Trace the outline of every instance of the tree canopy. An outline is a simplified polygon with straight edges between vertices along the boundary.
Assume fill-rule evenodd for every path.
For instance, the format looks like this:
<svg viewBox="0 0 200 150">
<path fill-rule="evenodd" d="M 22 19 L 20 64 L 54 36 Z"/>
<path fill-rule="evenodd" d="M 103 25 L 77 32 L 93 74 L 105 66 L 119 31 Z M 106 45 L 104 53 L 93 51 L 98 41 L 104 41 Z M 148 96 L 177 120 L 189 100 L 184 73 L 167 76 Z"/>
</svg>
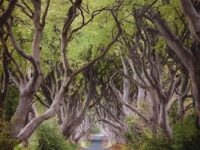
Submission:
<svg viewBox="0 0 200 150">
<path fill-rule="evenodd" d="M 182 150 L 187 144 L 200 149 L 200 145 L 196 143 L 200 137 L 199 133 L 200 125 L 200 57 L 199 43 L 200 23 L 200 2 L 196 0 L 103 0 L 99 1 L 93 0 L 33 0 L 29 1 L 21 0 L 12 0 L 8 1 L 0 0 L 0 121 L 0 148 L 11 150 L 21 144 L 28 147 L 28 142 L 37 133 L 38 144 L 56 141 L 50 138 L 50 134 L 54 134 L 54 130 L 59 130 L 59 135 L 56 134 L 55 139 L 62 139 L 63 137 L 72 143 L 78 143 L 87 139 L 90 132 L 97 127 L 106 137 L 110 143 L 125 144 L 131 149 L 177 149 Z M 53 145 L 60 145 L 59 149 L 68 147 L 61 142 Z M 181 130 L 189 130 L 191 133 L 181 133 Z M 48 126 L 47 122 L 52 122 L 54 127 Z M 48 129 L 52 129 L 52 133 L 46 133 Z M 7 137 L 3 141 L 1 137 Z"/>
</svg>

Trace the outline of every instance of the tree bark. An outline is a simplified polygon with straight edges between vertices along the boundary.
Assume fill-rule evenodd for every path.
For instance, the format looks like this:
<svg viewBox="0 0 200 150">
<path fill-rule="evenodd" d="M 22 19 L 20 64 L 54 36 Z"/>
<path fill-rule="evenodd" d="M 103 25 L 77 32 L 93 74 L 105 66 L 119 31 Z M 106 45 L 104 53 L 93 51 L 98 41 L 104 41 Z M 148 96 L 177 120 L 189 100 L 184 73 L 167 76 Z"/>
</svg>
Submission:
<svg viewBox="0 0 200 150">
<path fill-rule="evenodd" d="M 154 11 L 151 11 L 150 16 L 150 17 L 153 21 L 161 34 L 166 41 L 169 46 L 175 53 L 180 59 L 187 69 L 189 73 L 191 79 L 192 85 L 192 92 L 194 97 L 195 103 L 196 112 L 198 119 L 198 125 L 200 128 L 200 66 L 200 58 L 199 45 L 197 41 L 196 43 L 198 44 L 193 45 L 194 50 L 189 49 L 184 47 L 183 45 L 176 37 L 169 28 L 169 27 L 166 22 L 166 21 L 163 20 L 159 14 Z M 194 54 L 193 55 L 191 51 L 193 51 Z M 184 0 L 186 1 L 188 0 Z"/>
<path fill-rule="evenodd" d="M 169 124 L 169 121 L 167 109 L 167 102 L 166 104 L 163 100 L 160 105 L 159 121 L 159 125 L 160 125 L 168 137 L 168 138 L 172 139 L 172 130 Z"/>
<path fill-rule="evenodd" d="M 187 71 L 183 69 L 181 72 L 182 72 L 182 77 L 181 81 L 180 90 L 179 90 L 181 95 L 179 95 L 178 102 L 178 113 L 177 111 L 178 117 L 181 117 L 184 113 L 184 102 L 185 96 L 186 96 L 188 92 L 188 88 L 189 86 L 188 84 L 189 80 L 188 73 Z"/>
<path fill-rule="evenodd" d="M 16 111 L 14 115 L 11 120 L 12 132 L 11 130 L 12 134 L 13 137 L 17 137 L 17 136 L 20 131 L 26 124 L 27 123 L 28 115 L 31 109 L 32 101 L 34 96 L 33 92 L 32 94 L 28 92 L 29 93 L 24 93 L 20 95 L 19 103 Z"/>
<path fill-rule="evenodd" d="M 3 26 L 11 15 L 14 9 L 17 2 L 17 0 L 11 0 L 9 3 L 8 7 L 7 8 L 4 13 L 0 16 L 0 28 Z"/>
<path fill-rule="evenodd" d="M 189 25 L 190 32 L 192 36 L 193 40 L 196 40 L 200 42 L 200 17 L 198 13 L 195 9 L 193 5 L 191 0 L 181 0 L 181 4 L 183 12 L 186 17 L 187 21 Z"/>
<path fill-rule="evenodd" d="M 192 91 L 195 102 L 195 107 L 198 118 L 197 119 L 198 127 L 200 127 L 200 63 L 197 63 L 197 61 L 195 65 L 194 63 L 195 69 L 195 71 L 191 73 L 190 77 L 191 76 L 192 87 Z"/>
</svg>

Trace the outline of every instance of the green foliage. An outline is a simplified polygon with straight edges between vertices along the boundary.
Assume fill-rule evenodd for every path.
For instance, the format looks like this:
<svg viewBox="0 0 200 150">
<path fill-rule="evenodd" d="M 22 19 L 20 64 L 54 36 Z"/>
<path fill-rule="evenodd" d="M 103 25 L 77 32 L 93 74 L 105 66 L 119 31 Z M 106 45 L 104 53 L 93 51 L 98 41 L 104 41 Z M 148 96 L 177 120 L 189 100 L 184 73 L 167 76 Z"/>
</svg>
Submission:
<svg viewBox="0 0 200 150">
<path fill-rule="evenodd" d="M 138 132 L 138 130 L 137 126 L 133 123 L 132 124 L 129 128 L 129 132 L 127 132 L 125 136 L 130 146 L 133 150 L 200 150 L 200 146 L 199 142 L 200 138 L 200 133 L 198 129 L 196 128 L 195 123 L 195 119 L 194 115 L 189 115 L 183 120 L 176 123 L 173 128 L 173 140 L 170 140 L 166 138 L 163 134 L 162 130 L 157 130 L 157 134 L 153 134 L 148 130 L 143 128 L 143 132 Z"/>
<path fill-rule="evenodd" d="M 1 117 L 3 118 L 0 118 L 0 147 L 2 150 L 11 149 L 17 142 L 16 140 L 11 137 L 11 131 L 10 120 L 14 113 L 16 109 L 18 102 L 19 97 L 18 90 L 13 85 L 9 85 L 8 88 L 7 94 L 4 105 L 3 110 L 1 110 L 3 115 Z"/>
<path fill-rule="evenodd" d="M 151 137 L 146 137 L 148 136 L 144 135 L 144 140 L 142 141 L 144 141 L 139 148 L 139 150 L 172 150 L 171 144 L 169 140 L 163 135 L 163 131 L 162 130 L 158 130 L 156 135 L 152 135 Z"/>
<path fill-rule="evenodd" d="M 112 32 L 115 25 L 113 18 L 108 11 L 104 11 L 95 17 L 93 21 L 86 26 L 75 34 L 73 36 L 68 45 L 67 49 L 68 53 L 69 61 L 72 67 L 77 69 L 84 64 L 87 59 L 81 59 L 80 55 L 87 53 L 91 51 L 91 55 L 90 59 L 94 57 L 99 54 L 100 50 L 108 44 L 112 39 Z M 51 2 L 47 16 L 44 31 L 42 36 L 41 47 L 41 65 L 43 74 L 47 74 L 53 65 L 61 61 L 60 50 L 60 38 L 63 26 L 63 22 L 66 18 L 69 7 L 72 5 L 70 1 L 57 0 Z M 34 29 L 33 23 L 31 19 L 24 14 L 22 10 L 17 6 L 14 12 L 15 22 L 13 28 L 16 39 L 20 46 L 29 54 L 31 54 L 31 43 L 33 39 Z M 90 20 L 92 12 L 101 9 L 105 7 L 113 6 L 115 0 L 109 0 L 97 1 L 94 0 L 90 1 L 83 1 L 83 7 L 88 6 L 88 13 L 84 13 L 85 21 Z M 22 58 L 15 52 L 13 54 L 17 62 L 22 66 L 22 71 L 26 72 L 29 67 L 30 69 L 30 64 Z M 82 24 L 82 19 L 81 15 L 77 15 L 77 16 L 73 23 L 72 22 L 71 30 L 74 30 Z M 46 1 L 42 0 L 42 13 L 43 15 L 46 4 Z M 26 2 L 31 9 L 33 9 L 31 2 Z M 19 2 L 22 6 L 23 6 L 23 2 Z M 92 50 L 90 48 L 92 44 Z"/>
<path fill-rule="evenodd" d="M 64 138 L 58 131 L 59 129 L 54 124 L 50 123 L 46 123 L 42 125 L 41 126 L 37 131 L 38 141 L 38 145 L 36 149 L 39 150 L 75 150 L 76 148 L 76 146 L 71 144 L 67 141 Z"/>
<path fill-rule="evenodd" d="M 128 132 L 126 132 L 124 136 L 125 136 L 127 142 L 129 143 L 131 148 L 134 149 L 139 149 L 140 145 L 145 141 L 143 141 L 144 139 L 143 134 L 139 124 L 133 117 L 127 117 L 126 120 L 127 125 L 128 123 L 129 129 L 128 127 Z"/>
<path fill-rule="evenodd" d="M 0 120 L 0 148 L 1 150 L 5 150 L 9 149 L 8 150 L 12 148 L 15 144 L 16 142 L 17 144 L 17 141 L 11 137 L 11 129 L 10 122 L 4 121 L 5 120 Z"/>
<path fill-rule="evenodd" d="M 195 117 L 193 114 L 192 116 L 190 115 L 181 122 L 179 122 L 175 125 L 174 130 L 174 143 L 173 145 L 174 149 L 179 150 L 179 149 L 184 150 L 200 150 L 200 142 L 199 144 L 200 137 L 200 133 L 198 129 L 196 128 L 195 123 Z"/>
<path fill-rule="evenodd" d="M 5 101 L 4 107 L 3 114 L 4 119 L 9 121 L 13 115 L 17 107 L 19 98 L 19 93 L 17 88 L 12 85 L 9 85 L 6 98 Z"/>
</svg>

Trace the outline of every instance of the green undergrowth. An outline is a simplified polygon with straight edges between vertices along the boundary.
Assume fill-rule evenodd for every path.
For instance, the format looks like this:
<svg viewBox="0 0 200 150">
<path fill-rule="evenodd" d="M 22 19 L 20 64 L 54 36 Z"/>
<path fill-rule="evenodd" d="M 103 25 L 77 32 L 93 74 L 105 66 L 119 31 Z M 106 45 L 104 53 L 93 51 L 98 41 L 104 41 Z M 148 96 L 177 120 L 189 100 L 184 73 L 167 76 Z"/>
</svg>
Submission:
<svg viewBox="0 0 200 150">
<path fill-rule="evenodd" d="M 127 132 L 125 136 L 132 150 L 200 150 L 200 131 L 196 128 L 195 124 L 195 120 L 196 120 L 194 115 L 189 115 L 181 121 L 178 122 L 173 125 L 173 139 L 171 140 L 167 139 L 164 135 L 162 131 L 163 130 L 158 130 L 156 135 L 151 133 L 148 129 L 144 129 L 141 131 L 137 125 L 133 124 L 130 128 L 129 132 Z"/>
<path fill-rule="evenodd" d="M 51 119 L 51 120 L 46 122 L 39 127 L 30 139 L 29 141 L 30 141 L 28 148 L 25 148 L 21 145 L 18 146 L 14 149 L 17 150 L 77 150 L 77 146 L 64 139 L 64 138 L 60 132 L 59 128 L 56 124 L 55 120 Z"/>
</svg>

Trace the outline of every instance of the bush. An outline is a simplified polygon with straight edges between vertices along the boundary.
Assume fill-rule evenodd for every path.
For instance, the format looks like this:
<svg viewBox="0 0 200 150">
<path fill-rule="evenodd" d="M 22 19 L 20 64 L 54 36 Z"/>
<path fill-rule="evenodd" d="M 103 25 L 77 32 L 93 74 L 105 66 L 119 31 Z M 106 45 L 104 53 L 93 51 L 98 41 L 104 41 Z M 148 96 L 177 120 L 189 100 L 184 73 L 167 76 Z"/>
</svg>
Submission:
<svg viewBox="0 0 200 150">
<path fill-rule="evenodd" d="M 144 133 L 142 132 L 145 132 L 145 129 L 142 129 L 139 122 L 133 118 L 129 116 L 129 117 L 126 118 L 126 123 L 128 124 L 129 128 L 128 127 L 128 132 L 125 133 L 125 138 L 127 142 L 128 144 L 129 142 L 129 144 L 132 149 L 136 149 L 138 150 L 140 147 L 144 142 Z"/>
<path fill-rule="evenodd" d="M 5 121 L 1 121 L 3 122 L 0 122 L 0 149 L 3 150 L 8 150 L 14 147 L 14 146 L 17 142 L 16 140 L 11 137 L 11 132 L 10 134 L 11 128 L 10 123 Z"/>
<path fill-rule="evenodd" d="M 14 114 L 16 110 L 18 104 L 19 96 L 19 92 L 17 88 L 12 85 L 9 85 L 7 95 L 5 101 L 4 107 L 3 110 L 3 119 L 7 121 L 11 121 L 10 120 Z"/>
<path fill-rule="evenodd" d="M 200 138 L 200 131 L 196 128 L 195 124 L 195 120 L 196 120 L 194 115 L 191 115 L 187 117 L 181 122 L 178 122 L 174 127 L 174 131 L 173 133 L 174 137 L 174 141 L 173 148 L 177 150 L 181 149 L 182 150 L 200 150 L 200 142 L 199 144 Z"/>
<path fill-rule="evenodd" d="M 136 150 L 200 150 L 200 131 L 196 128 L 195 123 L 195 117 L 194 115 L 190 115 L 185 118 L 185 119 L 181 121 L 176 123 L 173 128 L 173 140 L 170 140 L 166 138 L 163 134 L 162 130 L 158 130 L 157 134 L 155 135 L 154 135 L 149 131 L 147 129 L 143 129 L 143 131 L 138 134 L 137 130 L 134 129 L 137 129 L 132 127 L 137 126 L 133 124 L 129 127 L 130 129 L 128 133 L 125 136 L 131 148 L 131 149 Z"/>
<path fill-rule="evenodd" d="M 42 125 L 41 126 L 37 131 L 38 145 L 36 149 L 39 150 L 76 150 L 76 146 L 71 144 L 67 141 L 64 138 L 58 131 L 59 130 L 56 126 L 51 124 L 46 123 Z"/>
<path fill-rule="evenodd" d="M 4 150 L 11 149 L 12 149 L 17 142 L 16 140 L 11 137 L 11 130 L 10 119 L 11 119 L 13 115 L 16 110 L 18 102 L 19 97 L 19 93 L 17 88 L 12 85 L 9 85 L 8 88 L 7 95 L 5 100 L 3 109 L 0 110 L 0 149 Z"/>
<path fill-rule="evenodd" d="M 157 136 L 159 135 L 155 136 L 151 138 L 144 136 L 144 141 L 141 145 L 139 149 L 140 150 L 172 150 L 172 147 L 170 141 L 169 141 L 163 136 Z M 158 131 L 161 132 L 163 131 Z"/>
</svg>

